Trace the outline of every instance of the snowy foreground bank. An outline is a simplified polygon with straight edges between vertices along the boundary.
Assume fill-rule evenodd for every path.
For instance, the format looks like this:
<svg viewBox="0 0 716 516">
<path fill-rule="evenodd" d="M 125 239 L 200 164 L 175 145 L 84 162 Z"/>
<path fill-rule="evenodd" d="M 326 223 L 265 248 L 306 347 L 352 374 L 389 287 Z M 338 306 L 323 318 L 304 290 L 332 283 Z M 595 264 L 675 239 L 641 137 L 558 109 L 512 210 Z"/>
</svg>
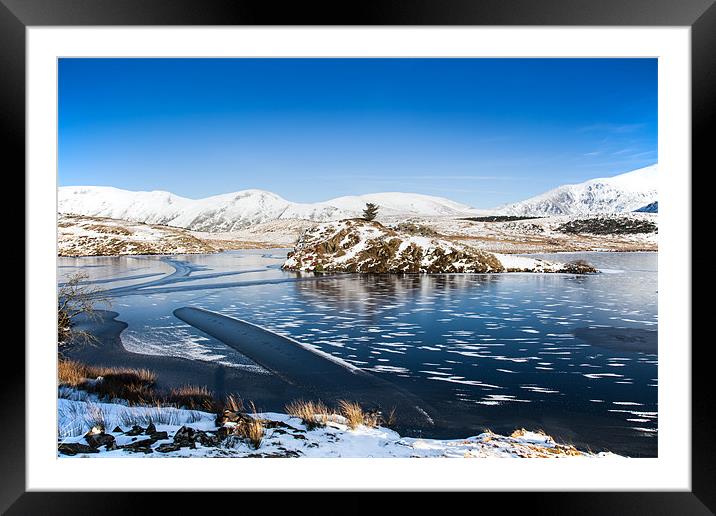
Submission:
<svg viewBox="0 0 716 516">
<path fill-rule="evenodd" d="M 546 458 L 622 458 L 616 454 L 582 452 L 571 446 L 558 444 L 550 437 L 541 433 L 518 430 L 508 437 L 487 432 L 466 439 L 444 440 L 402 437 L 391 429 L 361 425 L 351 430 L 345 418 L 334 414 L 324 419 L 325 425 L 309 429 L 301 419 L 280 413 L 260 413 L 241 417 L 261 421 L 262 434 L 259 445 L 252 444 L 250 439 L 236 435 L 232 430 L 238 423 L 226 422 L 217 428 L 217 415 L 205 412 L 164 407 L 131 407 L 116 403 L 93 402 L 85 393 L 64 391 L 63 395 L 74 399 L 58 399 L 58 456 L 63 457 L 289 457 L 353 457 L 368 458 L 391 457 L 472 457 L 495 458 L 499 457 Z"/>
</svg>

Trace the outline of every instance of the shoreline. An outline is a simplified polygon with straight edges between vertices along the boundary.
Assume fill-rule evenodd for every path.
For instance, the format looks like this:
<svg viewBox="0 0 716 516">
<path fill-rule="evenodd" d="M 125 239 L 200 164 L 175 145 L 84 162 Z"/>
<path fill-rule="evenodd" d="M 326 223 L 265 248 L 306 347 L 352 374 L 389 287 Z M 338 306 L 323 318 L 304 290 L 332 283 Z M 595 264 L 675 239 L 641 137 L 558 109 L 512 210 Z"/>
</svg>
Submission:
<svg viewBox="0 0 716 516">
<path fill-rule="evenodd" d="M 79 390 L 66 388 L 58 402 L 58 425 L 62 433 L 58 438 L 57 456 L 61 458 L 86 458 L 94 456 L 112 458 L 193 457 L 274 458 L 541 458 L 568 459 L 622 459 L 626 457 L 609 452 L 592 452 L 578 449 L 571 445 L 558 443 L 546 433 L 517 429 L 508 436 L 485 431 L 477 435 L 454 439 L 438 439 L 402 436 L 393 429 L 370 423 L 353 424 L 344 416 L 336 414 L 314 414 L 315 421 L 324 420 L 319 424 L 309 426 L 305 420 L 288 414 L 275 412 L 229 413 L 228 417 L 237 421 L 227 421 L 227 410 L 218 421 L 215 414 L 201 411 L 161 407 L 127 406 L 120 403 L 103 403 Z M 92 411 L 101 415 L 101 426 L 93 425 L 77 416 Z M 239 428 L 252 421 L 261 429 L 251 438 Z"/>
<path fill-rule="evenodd" d="M 342 367 L 305 349 L 297 355 L 281 353 L 285 360 L 283 364 L 261 352 L 262 361 L 256 364 L 266 368 L 270 374 L 245 368 L 229 367 L 212 362 L 176 357 L 134 353 L 125 349 L 119 335 L 129 325 L 116 319 L 119 315 L 116 311 L 98 310 L 101 319 L 90 324 L 98 342 L 84 344 L 67 351 L 63 357 L 93 366 L 122 367 L 152 370 L 157 376 L 157 387 L 166 389 L 177 388 L 187 385 L 206 386 L 219 400 L 232 393 L 247 401 L 257 402 L 268 411 L 281 412 L 287 403 L 300 399 L 318 399 L 336 403 L 341 399 L 359 401 L 373 408 L 396 409 L 396 416 L 400 418 L 397 425 L 401 430 L 422 435 L 424 431 L 434 428 L 433 409 L 423 401 L 388 381 L 360 369 L 355 373 L 339 374 Z M 205 317 L 203 321 L 195 327 L 240 352 L 246 351 L 246 347 L 238 344 L 231 331 L 217 333 L 216 324 L 207 323 Z M 256 331 L 250 332 L 253 339 L 264 333 L 260 346 L 272 344 L 273 352 L 287 339 L 256 326 Z M 311 361 L 311 375 L 300 374 L 300 368 L 306 367 L 306 360 Z M 202 327 L 207 325 L 214 331 L 208 332 Z M 252 360 L 256 354 L 243 355 Z M 246 330 L 253 325 L 247 324 L 243 326 Z"/>
<path fill-rule="evenodd" d="M 291 249 L 291 247 L 267 243 L 266 247 L 234 247 L 223 249 L 218 249 L 213 252 L 178 252 L 156 253 L 132 253 L 110 254 L 66 254 L 58 253 L 57 258 L 81 258 L 100 257 L 109 258 L 126 256 L 137 257 L 144 257 L 165 256 L 170 257 L 186 255 L 214 255 L 233 251 Z M 599 253 L 658 253 L 658 244 L 651 247 L 639 247 L 623 249 L 605 248 L 596 249 L 578 250 L 571 249 L 567 250 L 544 250 L 536 251 L 496 250 L 478 248 L 488 252 L 509 255 L 525 255 L 556 254 L 576 254 Z"/>
<path fill-rule="evenodd" d="M 330 399 L 329 397 L 317 398 L 314 390 L 290 384 L 273 373 L 268 374 L 218 365 L 214 363 L 169 356 L 147 355 L 129 352 L 123 346 L 119 337 L 122 330 L 127 327 L 126 323 L 116 320 L 117 312 L 104 311 L 97 331 L 99 343 L 82 347 L 67 354 L 66 358 L 97 366 L 140 368 L 149 369 L 156 373 L 157 387 L 168 389 L 190 385 L 206 385 L 218 399 L 232 393 L 247 401 L 256 402 L 263 412 L 283 414 L 287 403 L 293 400 Z M 415 411 L 408 411 L 412 418 L 397 423 L 392 428 L 405 438 L 423 441 L 460 441 L 458 429 L 442 425 L 439 413 L 434 413 L 430 405 L 424 405 L 431 413 L 421 413 L 428 418 L 430 424 L 415 424 Z M 621 457 L 608 446 L 597 447 L 582 439 L 568 438 L 572 430 L 564 429 L 556 432 L 550 432 L 559 443 L 569 443 L 581 450 L 599 450 L 595 453 Z M 496 427 L 486 422 L 483 433 L 493 434 L 486 428 L 491 428 L 504 435 L 522 427 L 543 428 L 539 421 L 528 420 L 515 421 L 510 425 L 502 423 Z M 376 390 L 363 394 L 346 391 L 335 393 L 333 397 L 365 402 L 367 408 L 375 408 Z M 219 378 L 223 388 L 216 388 Z M 380 383 L 394 385 L 379 378 Z M 396 391 L 403 391 L 399 386 L 393 386 Z M 110 405 L 125 406 L 110 401 Z M 408 399 L 413 397 L 409 392 Z"/>
<path fill-rule="evenodd" d="M 408 426 L 415 430 L 429 429 L 434 426 L 434 420 L 429 413 L 434 411 L 423 401 L 390 382 L 326 353 L 253 324 L 203 309 L 184 307 L 173 311 L 176 317 L 233 348 L 288 383 L 311 393 L 313 398 L 335 403 L 342 399 L 348 399 L 387 410 L 394 409 L 398 426 Z"/>
<path fill-rule="evenodd" d="M 119 335 L 128 325 L 115 319 L 120 315 L 116 312 L 102 310 L 98 312 L 101 319 L 91 325 L 98 342 L 82 344 L 66 352 L 66 358 L 97 366 L 143 368 L 150 369 L 157 373 L 157 387 L 169 389 L 189 384 L 206 386 L 218 397 L 222 397 L 232 392 L 239 392 L 244 399 L 261 399 L 262 403 L 273 410 L 283 407 L 285 399 L 305 397 L 308 393 L 303 392 L 298 388 L 287 384 L 274 376 L 245 369 L 225 366 L 211 362 L 177 357 L 132 353 L 124 348 Z"/>
</svg>

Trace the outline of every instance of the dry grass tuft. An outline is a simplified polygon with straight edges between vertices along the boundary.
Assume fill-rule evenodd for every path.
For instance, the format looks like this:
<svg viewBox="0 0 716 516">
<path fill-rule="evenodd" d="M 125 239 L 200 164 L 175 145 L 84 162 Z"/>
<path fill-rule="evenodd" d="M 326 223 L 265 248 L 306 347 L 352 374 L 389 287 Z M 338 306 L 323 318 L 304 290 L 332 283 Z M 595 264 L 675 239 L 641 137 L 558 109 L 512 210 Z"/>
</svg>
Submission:
<svg viewBox="0 0 716 516">
<path fill-rule="evenodd" d="M 512 432 L 511 436 L 509 437 L 516 438 L 524 437 L 529 431 L 523 428 L 519 428 Z M 537 429 L 530 432 L 532 433 L 547 437 L 549 435 L 542 429 Z"/>
<path fill-rule="evenodd" d="M 354 429 L 363 424 L 372 423 L 370 426 L 376 426 L 377 421 L 372 418 L 368 421 L 362 408 L 357 402 L 349 402 L 345 400 L 339 400 L 339 408 L 341 413 L 345 418 L 349 428 Z"/>
<path fill-rule="evenodd" d="M 372 427 L 395 425 L 395 408 L 386 415 L 377 410 L 365 411 L 359 403 L 342 400 L 338 401 L 338 415 L 335 410 L 330 409 L 321 401 L 312 401 L 296 400 L 285 406 L 286 413 L 301 420 L 310 430 L 327 425 L 328 421 L 344 421 L 349 428 L 354 429 L 361 425 Z"/>
<path fill-rule="evenodd" d="M 233 394 L 229 394 L 225 400 L 224 406 L 224 410 L 228 410 L 232 412 L 244 412 L 244 407 L 243 400 L 237 396 Z"/>
<path fill-rule="evenodd" d="M 388 413 L 383 415 L 381 420 L 380 425 L 389 428 L 395 427 L 397 421 L 396 410 L 394 406 Z"/>
<path fill-rule="evenodd" d="M 243 431 L 243 435 L 254 449 L 258 449 L 262 442 L 265 434 L 265 430 L 262 422 L 258 419 L 251 419 L 253 420 L 241 426 Z"/>
<path fill-rule="evenodd" d="M 253 402 L 251 402 L 252 414 L 251 421 L 246 425 L 246 437 L 255 450 L 259 448 L 265 434 L 264 422 L 259 418 L 257 410 Z"/>
<path fill-rule="evenodd" d="M 309 430 L 319 427 L 323 427 L 327 424 L 329 411 L 328 407 L 320 401 L 316 402 L 312 401 L 296 400 L 285 406 L 286 412 L 290 415 L 298 418 L 302 420 Z"/>
<path fill-rule="evenodd" d="M 243 417 L 239 420 L 233 428 L 233 433 L 238 436 L 246 440 L 252 448 L 257 449 L 261 446 L 265 435 L 265 421 L 260 418 L 257 412 L 255 405 L 251 402 L 252 415 Z"/>
<path fill-rule="evenodd" d="M 58 380 L 60 385 L 64 385 L 76 387 L 82 384 L 90 377 L 89 368 L 83 364 L 70 360 L 60 360 L 58 364 Z"/>
</svg>

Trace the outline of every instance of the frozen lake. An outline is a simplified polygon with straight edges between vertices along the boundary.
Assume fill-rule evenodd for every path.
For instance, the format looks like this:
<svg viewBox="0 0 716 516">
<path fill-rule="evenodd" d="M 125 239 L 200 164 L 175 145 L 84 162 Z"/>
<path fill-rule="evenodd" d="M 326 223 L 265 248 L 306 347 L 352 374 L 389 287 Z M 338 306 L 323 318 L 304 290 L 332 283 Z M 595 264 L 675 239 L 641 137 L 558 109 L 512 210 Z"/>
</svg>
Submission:
<svg viewBox="0 0 716 516">
<path fill-rule="evenodd" d="M 197 307 L 239 318 L 316 347 L 398 385 L 429 403 L 439 414 L 434 437 L 462 437 L 479 433 L 485 428 L 506 434 L 518 427 L 543 431 L 567 442 L 633 456 L 657 455 L 657 253 L 582 253 L 538 256 L 563 261 L 584 258 L 604 272 L 587 276 L 552 274 L 318 276 L 280 271 L 287 249 L 234 251 L 214 255 L 59 258 L 59 280 L 80 268 L 113 296 L 112 308 L 128 326 L 120 335 L 125 348 L 134 353 L 178 356 L 261 372 L 261 368 L 226 345 L 177 319 L 172 313 L 177 307 Z"/>
</svg>

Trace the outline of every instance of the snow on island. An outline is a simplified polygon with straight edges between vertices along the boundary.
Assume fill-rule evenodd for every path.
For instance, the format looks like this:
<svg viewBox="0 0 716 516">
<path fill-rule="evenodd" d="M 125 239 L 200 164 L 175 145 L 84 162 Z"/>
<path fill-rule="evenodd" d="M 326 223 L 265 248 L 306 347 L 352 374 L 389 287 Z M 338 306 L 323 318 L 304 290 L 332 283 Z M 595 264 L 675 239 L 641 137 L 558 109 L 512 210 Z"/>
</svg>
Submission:
<svg viewBox="0 0 716 516">
<path fill-rule="evenodd" d="M 286 270 L 323 272 L 380 273 L 454 273 L 557 272 L 581 274 L 597 272 L 595 268 L 583 262 L 559 263 L 533 258 L 487 252 L 460 242 L 423 236 L 386 227 L 377 222 L 360 219 L 347 219 L 321 224 L 307 230 L 301 236 L 282 267 Z"/>
<path fill-rule="evenodd" d="M 519 429 L 508 437 L 487 431 L 465 439 L 445 440 L 403 437 L 393 430 L 380 426 L 359 425 L 351 429 L 344 417 L 334 414 L 324 418 L 326 423 L 308 426 L 299 418 L 279 413 L 240 414 L 235 423 L 225 416 L 220 422 L 213 413 L 167 407 L 128 406 L 117 403 L 105 403 L 65 391 L 72 399 L 58 399 L 58 456 L 65 457 L 265 457 L 305 457 L 309 458 L 340 457 L 368 458 L 389 457 L 421 458 L 426 457 L 483 458 L 622 458 L 610 452 L 593 453 L 580 451 L 570 445 L 556 443 L 549 435 Z M 261 434 L 251 441 L 236 431 L 237 425 L 250 424 L 252 420 L 261 425 Z"/>
</svg>

